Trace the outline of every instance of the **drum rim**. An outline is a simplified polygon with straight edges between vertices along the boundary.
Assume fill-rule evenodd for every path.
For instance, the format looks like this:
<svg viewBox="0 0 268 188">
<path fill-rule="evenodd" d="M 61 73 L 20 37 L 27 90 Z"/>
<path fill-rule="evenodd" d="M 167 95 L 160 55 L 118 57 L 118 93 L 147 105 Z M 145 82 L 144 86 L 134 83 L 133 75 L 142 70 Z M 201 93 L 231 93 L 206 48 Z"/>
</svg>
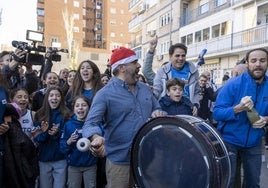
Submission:
<svg viewBox="0 0 268 188">
<path fill-rule="evenodd" d="M 133 174 L 135 180 L 138 184 L 139 186 L 144 185 L 142 180 L 139 175 L 139 169 L 135 169 L 138 168 L 139 163 L 138 156 L 140 152 L 139 149 L 139 145 L 143 137 L 153 128 L 157 126 L 157 124 L 161 124 L 162 121 L 167 121 L 167 120 L 171 121 L 167 123 L 162 123 L 162 126 L 165 126 L 165 124 L 171 125 L 173 126 L 182 127 L 180 124 L 180 126 L 176 124 L 178 120 L 181 121 L 189 126 L 194 126 L 189 122 L 187 121 L 180 116 L 166 116 L 164 117 L 160 117 L 154 118 L 145 123 L 139 130 L 135 136 L 133 140 L 131 152 L 131 166 Z M 217 171 L 219 167 L 216 159 L 215 158 L 215 148 L 214 148 L 206 143 L 206 146 L 204 143 L 204 138 L 202 138 L 204 146 L 201 144 L 203 152 L 205 152 L 208 156 L 208 162 L 210 167 L 209 174 L 209 182 L 208 180 L 209 185 L 213 185 L 217 184 L 217 181 L 215 180 L 218 175 Z M 228 155 L 227 149 L 222 140 L 222 139 L 214 129 L 210 130 L 214 134 L 212 135 L 217 137 L 216 138 L 220 140 L 222 149 L 225 151 L 226 155 Z M 205 123 L 207 124 L 205 121 L 200 118 L 198 118 L 191 116 L 187 116 L 186 114 L 185 118 L 197 118 L 193 121 Z M 227 183 L 228 182 L 229 184 L 230 178 L 231 169 L 230 166 L 230 161 L 228 157 L 228 171 L 227 173 L 229 174 Z M 200 141 L 200 134 L 195 137 L 196 140 Z M 194 132 L 193 132 L 193 134 L 198 134 Z M 143 136 L 140 135 L 143 134 Z M 196 139 L 197 136 L 198 139 Z M 209 152 L 212 151 L 214 152 Z"/>
</svg>

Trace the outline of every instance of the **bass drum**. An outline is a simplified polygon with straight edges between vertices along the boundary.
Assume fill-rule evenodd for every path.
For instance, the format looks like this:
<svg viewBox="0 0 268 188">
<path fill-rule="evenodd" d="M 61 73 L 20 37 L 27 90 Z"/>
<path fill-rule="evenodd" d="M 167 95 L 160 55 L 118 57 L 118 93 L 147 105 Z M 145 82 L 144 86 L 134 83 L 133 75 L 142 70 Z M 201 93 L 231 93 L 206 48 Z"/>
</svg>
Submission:
<svg viewBox="0 0 268 188">
<path fill-rule="evenodd" d="M 186 115 L 179 115 L 177 116 L 173 116 L 154 118 L 143 125 L 136 135 L 132 143 L 131 158 L 131 166 L 136 187 L 145 188 L 224 188 L 228 187 L 231 172 L 230 161 L 227 149 L 221 137 L 213 127 L 200 118 Z"/>
</svg>

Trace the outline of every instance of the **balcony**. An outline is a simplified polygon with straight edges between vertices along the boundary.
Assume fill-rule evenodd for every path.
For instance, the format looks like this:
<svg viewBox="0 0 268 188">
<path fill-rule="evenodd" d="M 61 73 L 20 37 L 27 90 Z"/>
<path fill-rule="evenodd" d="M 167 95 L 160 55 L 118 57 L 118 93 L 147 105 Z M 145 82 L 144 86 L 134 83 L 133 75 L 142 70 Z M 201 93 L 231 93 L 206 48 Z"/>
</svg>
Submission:
<svg viewBox="0 0 268 188">
<path fill-rule="evenodd" d="M 129 3 L 129 7 L 128 5 L 129 9 L 129 10 L 136 6 L 137 5 L 138 5 L 141 0 L 130 0 Z"/>
<path fill-rule="evenodd" d="M 133 40 L 129 43 L 130 47 L 130 48 L 134 48 L 142 44 L 142 36 L 139 36 L 139 37 L 134 40 Z"/>
<path fill-rule="evenodd" d="M 222 10 L 227 8 L 231 6 L 231 4 L 230 0 L 227 0 L 225 3 L 221 4 L 216 0 L 212 0 L 207 3 L 204 4 L 195 9 L 191 10 L 188 12 L 184 12 L 181 16 L 180 21 L 180 25 L 183 26 L 187 25 L 194 22 L 209 16 Z"/>
<path fill-rule="evenodd" d="M 210 54 L 217 54 L 215 55 L 224 54 L 229 54 L 242 51 L 247 50 L 253 46 L 260 47 L 267 47 L 268 45 L 268 24 L 265 24 L 260 26 L 245 30 L 241 32 L 234 33 L 229 35 L 222 36 L 217 38 L 201 42 L 189 45 L 188 46 L 188 58 L 196 58 L 201 50 L 205 48 L 207 49 L 209 55 Z"/>
<path fill-rule="evenodd" d="M 140 30 L 141 28 L 142 19 L 142 15 L 137 15 L 136 17 L 129 22 L 128 27 L 129 32 L 136 32 Z"/>
</svg>

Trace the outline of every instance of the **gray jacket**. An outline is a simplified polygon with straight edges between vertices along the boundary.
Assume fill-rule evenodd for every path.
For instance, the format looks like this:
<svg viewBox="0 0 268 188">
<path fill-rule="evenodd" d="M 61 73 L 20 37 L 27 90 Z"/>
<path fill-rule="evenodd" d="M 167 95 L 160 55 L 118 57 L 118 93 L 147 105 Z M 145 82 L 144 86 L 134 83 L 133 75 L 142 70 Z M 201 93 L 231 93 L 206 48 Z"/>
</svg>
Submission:
<svg viewBox="0 0 268 188">
<path fill-rule="evenodd" d="M 171 62 L 169 62 L 159 68 L 156 74 L 154 73 L 152 69 L 153 55 L 155 55 L 149 52 L 148 52 L 144 63 L 142 71 L 149 84 L 153 84 L 154 91 L 153 89 L 153 91 L 158 100 L 165 95 L 166 91 L 166 81 L 170 79 L 171 77 Z M 198 82 L 199 77 L 199 73 L 197 68 L 194 64 L 194 63 L 186 61 L 186 62 L 189 66 L 190 71 L 189 84 L 190 99 L 193 104 L 198 104 L 199 107 L 199 92 L 200 90 Z"/>
</svg>

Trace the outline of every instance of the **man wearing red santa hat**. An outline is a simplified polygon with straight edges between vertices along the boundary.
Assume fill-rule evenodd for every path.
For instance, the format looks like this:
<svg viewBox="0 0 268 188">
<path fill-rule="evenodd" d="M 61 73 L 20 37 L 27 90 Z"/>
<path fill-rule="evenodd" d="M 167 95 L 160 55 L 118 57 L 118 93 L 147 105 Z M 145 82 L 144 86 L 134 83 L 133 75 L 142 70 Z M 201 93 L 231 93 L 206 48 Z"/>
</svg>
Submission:
<svg viewBox="0 0 268 188">
<path fill-rule="evenodd" d="M 164 114 L 160 106 L 149 87 L 144 83 L 138 81 L 138 73 L 141 66 L 138 62 L 138 58 L 133 50 L 121 46 L 120 48 L 113 50 L 110 60 L 111 69 L 114 76 L 105 87 L 100 90 L 93 99 L 92 105 L 83 128 L 83 137 L 88 137 L 91 141 L 91 151 L 98 156 L 106 156 L 106 174 L 107 176 L 108 188 L 127 188 L 133 185 L 132 178 L 129 173 L 130 169 L 130 151 L 132 140 L 139 129 L 149 118 L 154 117 L 163 116 Z M 104 125 L 103 127 L 105 135 L 103 135 L 99 125 Z"/>
</svg>

